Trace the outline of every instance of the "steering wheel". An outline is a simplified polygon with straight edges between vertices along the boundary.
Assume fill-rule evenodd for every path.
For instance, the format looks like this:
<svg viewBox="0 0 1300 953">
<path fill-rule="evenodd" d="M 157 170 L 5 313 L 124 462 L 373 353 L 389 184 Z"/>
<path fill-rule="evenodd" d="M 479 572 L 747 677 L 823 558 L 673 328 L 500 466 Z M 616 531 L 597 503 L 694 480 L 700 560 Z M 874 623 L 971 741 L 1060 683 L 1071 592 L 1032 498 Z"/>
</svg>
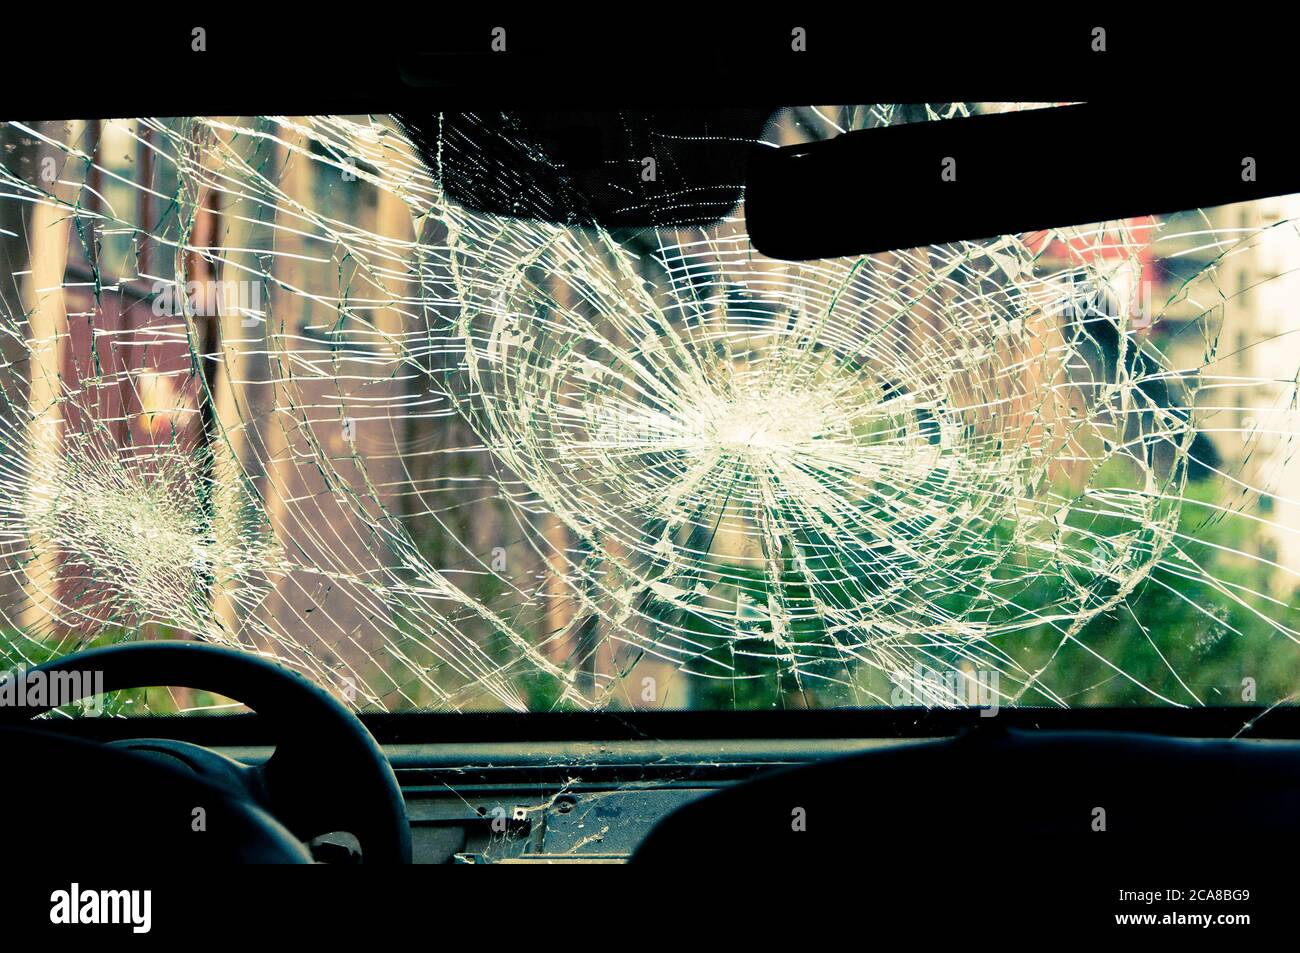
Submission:
<svg viewBox="0 0 1300 953">
<path fill-rule="evenodd" d="M 21 678 L 30 681 L 37 672 L 44 673 L 45 685 L 76 685 L 84 695 L 145 686 L 176 686 L 214 692 L 246 704 L 267 726 L 276 751 L 264 764 L 249 766 L 197 745 L 165 739 L 134 740 L 93 746 L 47 732 L 11 731 L 0 734 L 0 752 L 8 741 L 21 753 L 43 755 L 43 762 L 76 762 L 67 752 L 84 752 L 101 772 L 107 765 L 143 783 L 130 785 L 143 799 L 194 804 L 195 780 L 245 837 L 262 839 L 263 851 L 246 851 L 238 856 L 290 860 L 306 857 L 301 844 L 285 844 L 284 828 L 300 841 L 337 831 L 351 832 L 361 846 L 363 864 L 411 863 L 411 839 L 405 804 L 394 773 L 378 744 L 355 715 L 323 689 L 297 673 L 253 654 L 196 642 L 154 641 L 118 645 L 71 654 L 28 670 Z M 42 704 L 0 707 L 0 728 L 21 724 L 54 706 Z M 22 778 L 24 763 L 6 754 L 6 774 Z M 41 699 L 64 705 L 76 698 Z M 61 758 L 48 756 L 57 747 Z"/>
</svg>

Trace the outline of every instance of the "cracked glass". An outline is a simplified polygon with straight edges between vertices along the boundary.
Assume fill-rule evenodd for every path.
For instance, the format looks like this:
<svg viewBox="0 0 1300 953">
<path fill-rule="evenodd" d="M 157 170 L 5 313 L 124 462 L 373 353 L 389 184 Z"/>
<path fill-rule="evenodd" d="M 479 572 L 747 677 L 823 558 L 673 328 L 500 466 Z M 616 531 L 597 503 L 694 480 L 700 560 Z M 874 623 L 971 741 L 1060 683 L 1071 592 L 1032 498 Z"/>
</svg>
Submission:
<svg viewBox="0 0 1300 953">
<path fill-rule="evenodd" d="M 279 658 L 361 709 L 479 710 L 1279 704 L 1296 692 L 1300 515 L 1295 462 L 1300 335 L 1300 197 L 800 264 L 764 258 L 746 239 L 742 206 L 711 226 L 607 230 L 528 217 L 551 199 L 525 178 L 487 181 L 515 214 L 479 212 L 456 203 L 398 118 L 321 116 L 9 122 L 0 131 L 0 659 L 8 668 L 120 640 L 188 637 Z M 946 105 L 787 108 L 769 122 L 758 147 L 828 138 L 847 130 L 1017 107 Z M 463 115 L 454 134 L 424 131 L 447 170 L 476 167 Z M 121 699 L 135 710 L 221 709 L 221 699 L 177 691 Z M 628 206 L 637 203 L 635 167 L 625 176 Z M 676 195 L 683 208 L 710 196 Z"/>
</svg>

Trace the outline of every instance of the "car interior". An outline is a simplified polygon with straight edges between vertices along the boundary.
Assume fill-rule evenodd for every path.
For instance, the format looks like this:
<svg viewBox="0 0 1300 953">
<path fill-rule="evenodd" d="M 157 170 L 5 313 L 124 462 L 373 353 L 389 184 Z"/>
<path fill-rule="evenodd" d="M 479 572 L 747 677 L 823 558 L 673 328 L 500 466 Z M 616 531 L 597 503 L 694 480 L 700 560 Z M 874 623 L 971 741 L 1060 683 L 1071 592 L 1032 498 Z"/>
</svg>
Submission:
<svg viewBox="0 0 1300 953">
<path fill-rule="evenodd" d="M 1253 100 L 1223 110 L 1198 95 L 1132 98 L 976 88 L 978 99 L 840 97 L 798 58 L 829 31 L 781 26 L 769 75 L 707 67 L 692 88 L 668 54 L 649 92 L 621 76 L 608 88 L 551 73 L 550 35 L 508 25 L 475 28 L 401 56 L 357 59 L 384 81 L 295 99 L 287 88 L 155 89 L 154 98 L 16 99 L 0 118 L 0 806 L 11 856 L 55 856 L 74 869 L 120 857 L 157 873 L 239 865 L 584 865 L 812 872 L 842 868 L 899 892 L 943 874 L 950 889 L 1044 898 L 1054 885 L 1088 876 L 1103 916 L 1127 909 L 1124 887 L 1216 888 L 1196 915 L 1240 911 L 1261 856 L 1285 857 L 1300 831 L 1300 308 L 1300 180 L 1276 106 Z M 170 41 L 235 75 L 240 47 L 225 31 L 194 26 Z M 1088 29 L 1077 62 L 1107 40 Z"/>
</svg>

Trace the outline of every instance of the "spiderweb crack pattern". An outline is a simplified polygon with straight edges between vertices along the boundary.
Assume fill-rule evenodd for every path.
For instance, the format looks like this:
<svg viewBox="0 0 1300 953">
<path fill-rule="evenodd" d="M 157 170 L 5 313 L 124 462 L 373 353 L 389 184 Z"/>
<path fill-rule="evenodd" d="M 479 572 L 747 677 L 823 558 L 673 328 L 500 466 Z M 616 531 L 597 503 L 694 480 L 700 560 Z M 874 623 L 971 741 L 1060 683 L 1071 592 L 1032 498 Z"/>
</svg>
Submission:
<svg viewBox="0 0 1300 953">
<path fill-rule="evenodd" d="M 1295 229 L 1166 229 L 1123 222 L 798 265 L 764 259 L 748 244 L 739 213 L 712 227 L 620 235 L 472 212 L 451 203 L 399 124 L 383 118 L 122 120 L 99 128 L 10 123 L 0 179 L 7 262 L 0 412 L 0 509 L 6 654 L 18 661 L 103 640 L 177 633 L 281 657 L 363 707 L 584 707 L 633 704 L 645 672 L 697 686 L 778 682 L 781 704 L 898 704 L 897 685 L 921 668 L 960 675 L 930 703 L 966 704 L 963 681 L 992 672 L 995 701 L 1060 704 L 1116 680 L 1142 699 L 1185 705 L 1205 701 L 1187 666 L 1230 633 L 1252 646 L 1275 636 L 1294 644 L 1294 563 L 1189 532 L 1189 507 L 1201 526 L 1255 525 L 1288 539 L 1298 525 L 1268 517 L 1295 433 L 1295 371 L 1226 377 L 1218 346 L 1229 301 L 1216 276 L 1233 260 Z M 1229 428 L 1248 462 L 1262 434 L 1273 470 L 1206 459 L 1217 408 L 1202 393 L 1269 382 L 1272 423 Z M 1144 315 L 1121 289 L 1155 245 L 1214 255 Z M 813 136 L 905 119 L 894 107 L 833 110 L 792 111 L 775 134 Z M 1210 621 L 1191 647 L 1154 637 L 1138 612 L 1155 594 Z M 1202 337 L 1196 362 L 1157 346 L 1149 325 L 1191 309 L 1176 335 Z M 1271 566 L 1272 582 L 1219 572 L 1220 557 Z M 1093 634 L 1120 619 L 1137 624 L 1120 644 Z M 471 163 L 472 143 L 452 138 L 436 147 Z M 1211 500 L 1196 488 L 1206 471 L 1230 491 Z M 514 205 L 544 204 L 515 181 Z M 949 105 L 912 118 L 935 119 L 964 111 Z"/>
</svg>

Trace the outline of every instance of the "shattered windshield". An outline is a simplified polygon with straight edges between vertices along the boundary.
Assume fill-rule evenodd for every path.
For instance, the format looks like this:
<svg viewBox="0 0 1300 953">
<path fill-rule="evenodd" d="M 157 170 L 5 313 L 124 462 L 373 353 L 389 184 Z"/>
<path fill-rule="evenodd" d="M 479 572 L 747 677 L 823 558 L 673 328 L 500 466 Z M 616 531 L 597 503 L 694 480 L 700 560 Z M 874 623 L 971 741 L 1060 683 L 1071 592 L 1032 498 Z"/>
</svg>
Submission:
<svg viewBox="0 0 1300 953">
<path fill-rule="evenodd" d="M 517 207 L 507 216 L 455 202 L 403 122 L 391 117 L 261 117 L 7 122 L 0 138 L 0 668 L 121 640 L 186 637 L 264 653 L 300 670 L 359 708 L 453 710 L 805 708 L 850 706 L 1274 704 L 1290 700 L 1296 668 L 1300 513 L 1295 456 L 1300 348 L 1300 196 L 851 258 L 795 263 L 764 258 L 748 241 L 739 206 L 711 225 L 611 230 L 536 218 L 529 183 L 504 176 L 486 184 Z M 829 138 L 847 130 L 1011 107 L 787 108 L 771 118 L 756 148 Z M 435 123 L 425 130 L 437 155 L 474 169 L 473 143 Z M 635 164 L 622 179 L 630 206 L 655 165 Z M 174 693 L 143 706 L 161 712 L 187 707 Z"/>
</svg>

